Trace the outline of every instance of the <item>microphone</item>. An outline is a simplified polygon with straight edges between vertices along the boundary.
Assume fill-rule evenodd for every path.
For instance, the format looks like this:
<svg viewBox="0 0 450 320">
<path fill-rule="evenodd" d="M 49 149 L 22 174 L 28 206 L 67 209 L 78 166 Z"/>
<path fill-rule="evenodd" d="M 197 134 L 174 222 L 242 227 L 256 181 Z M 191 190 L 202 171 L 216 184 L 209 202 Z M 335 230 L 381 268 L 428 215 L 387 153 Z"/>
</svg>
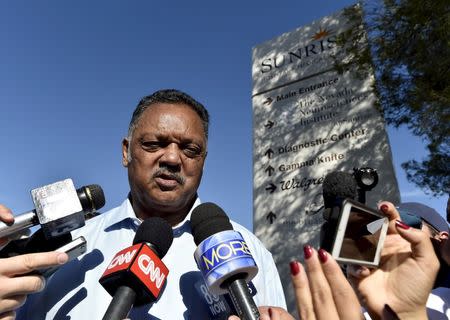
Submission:
<svg viewBox="0 0 450 320">
<path fill-rule="evenodd" d="M 165 256 L 173 241 L 173 232 L 171 226 L 162 218 L 153 217 L 143 221 L 136 233 L 132 246 L 122 250 L 116 254 L 99 280 L 100 283 L 113 298 L 105 313 L 103 320 L 122 320 L 127 318 L 129 312 L 133 305 L 140 305 L 149 303 L 154 301 L 158 298 L 161 291 L 166 282 L 169 271 L 161 260 Z"/>
<path fill-rule="evenodd" d="M 14 223 L 10 225 L 0 222 L 0 238 L 9 236 L 22 230 L 39 224 L 46 238 L 48 239 L 62 235 L 85 225 L 85 219 L 88 219 L 95 215 L 97 210 L 101 208 L 105 205 L 105 199 L 103 191 L 100 186 L 95 184 L 81 187 L 76 191 L 72 179 L 66 179 L 54 183 L 31 190 L 32 198 L 35 206 L 34 210 L 22 214 L 15 217 Z"/>
<path fill-rule="evenodd" d="M 261 318 L 257 307 L 248 289 L 247 282 L 254 278 L 258 272 L 258 268 L 245 241 L 239 232 L 234 231 L 228 217 L 222 209 L 213 203 L 202 203 L 193 210 L 191 217 L 191 222 L 192 232 L 197 248 L 193 255 L 209 289 L 213 293 L 218 295 L 228 293 L 238 316 L 243 320 L 256 320 Z"/>
<path fill-rule="evenodd" d="M 327 174 L 324 179 L 322 187 L 323 193 L 324 206 L 323 217 L 325 220 L 321 227 L 320 236 L 320 247 L 330 252 L 334 239 L 334 234 L 339 220 L 339 216 L 342 203 L 345 198 L 356 199 L 358 195 L 357 187 L 357 183 L 353 175 L 342 171 L 334 171 Z M 333 235 L 331 236 L 332 231 Z"/>
<path fill-rule="evenodd" d="M 323 191 L 324 206 L 325 208 L 323 215 L 325 220 L 330 220 L 335 218 L 334 213 L 336 211 L 335 208 L 340 208 L 343 200 L 347 198 L 356 199 L 358 193 L 357 188 L 357 184 L 355 178 L 350 174 L 345 172 L 339 171 L 333 171 L 326 175 L 324 179 L 322 187 Z"/>
</svg>

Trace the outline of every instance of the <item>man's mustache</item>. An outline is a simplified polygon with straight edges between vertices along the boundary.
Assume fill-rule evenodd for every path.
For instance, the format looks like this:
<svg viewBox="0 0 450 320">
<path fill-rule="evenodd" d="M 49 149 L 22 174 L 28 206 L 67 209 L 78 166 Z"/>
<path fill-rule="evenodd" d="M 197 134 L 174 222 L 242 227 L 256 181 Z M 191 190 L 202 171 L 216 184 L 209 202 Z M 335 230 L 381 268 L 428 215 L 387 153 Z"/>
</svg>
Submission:
<svg viewBox="0 0 450 320">
<path fill-rule="evenodd" d="M 153 173 L 152 178 L 162 177 L 170 179 L 172 179 L 178 182 L 179 184 L 184 185 L 185 181 L 185 178 L 179 174 L 177 173 L 171 172 L 164 168 L 159 168 Z"/>
</svg>

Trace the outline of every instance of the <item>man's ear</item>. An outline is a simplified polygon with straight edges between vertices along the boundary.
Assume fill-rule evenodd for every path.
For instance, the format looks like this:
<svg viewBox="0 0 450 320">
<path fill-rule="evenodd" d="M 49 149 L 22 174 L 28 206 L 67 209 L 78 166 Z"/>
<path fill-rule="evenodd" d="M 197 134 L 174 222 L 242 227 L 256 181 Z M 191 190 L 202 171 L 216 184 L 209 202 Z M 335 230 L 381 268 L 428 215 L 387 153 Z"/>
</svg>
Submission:
<svg viewBox="0 0 450 320">
<path fill-rule="evenodd" d="M 122 163 L 124 167 L 128 167 L 128 162 L 129 164 L 128 158 L 128 154 L 130 146 L 129 144 L 129 140 L 126 138 L 125 137 L 122 141 Z"/>
</svg>

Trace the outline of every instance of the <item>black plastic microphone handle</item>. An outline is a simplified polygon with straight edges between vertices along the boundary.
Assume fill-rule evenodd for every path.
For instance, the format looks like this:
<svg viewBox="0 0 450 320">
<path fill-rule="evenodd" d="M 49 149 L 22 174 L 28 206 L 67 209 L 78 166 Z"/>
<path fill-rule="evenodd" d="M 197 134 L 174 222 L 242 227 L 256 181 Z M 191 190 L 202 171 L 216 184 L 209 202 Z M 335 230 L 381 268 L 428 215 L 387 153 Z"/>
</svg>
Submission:
<svg viewBox="0 0 450 320">
<path fill-rule="evenodd" d="M 260 320 L 260 314 L 258 309 L 252 297 L 251 296 L 245 279 L 236 279 L 227 283 L 227 289 L 232 302 L 236 311 L 238 315 L 241 320 Z"/>
<path fill-rule="evenodd" d="M 328 211 L 328 216 L 326 217 L 324 222 L 321 226 L 320 235 L 320 247 L 326 251 L 331 252 L 337 230 L 338 222 L 339 222 L 340 208 L 339 206 L 334 206 L 331 208 L 326 208 L 324 212 Z"/>
<path fill-rule="evenodd" d="M 112 300 L 109 306 L 102 319 L 103 320 L 123 320 L 127 318 L 128 314 L 132 307 L 136 298 L 136 292 L 128 286 L 120 286 L 114 295 Z"/>
</svg>

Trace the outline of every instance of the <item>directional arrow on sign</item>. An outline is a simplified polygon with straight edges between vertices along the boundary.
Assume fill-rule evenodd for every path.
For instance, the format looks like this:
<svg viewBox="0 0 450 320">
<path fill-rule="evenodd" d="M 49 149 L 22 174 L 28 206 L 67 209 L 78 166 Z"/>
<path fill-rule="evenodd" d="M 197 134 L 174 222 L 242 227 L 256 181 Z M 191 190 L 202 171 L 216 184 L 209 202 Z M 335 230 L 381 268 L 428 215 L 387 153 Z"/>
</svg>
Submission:
<svg viewBox="0 0 450 320">
<path fill-rule="evenodd" d="M 269 119 L 265 125 L 264 125 L 267 129 L 271 129 L 273 127 L 274 123 L 274 122 L 270 120 Z"/>
<path fill-rule="evenodd" d="M 271 185 L 269 185 L 264 189 L 271 192 L 269 193 L 272 193 L 276 190 L 276 186 L 272 183 L 269 184 Z"/>
<path fill-rule="evenodd" d="M 273 101 L 274 100 L 270 97 L 269 97 L 262 103 L 265 105 L 270 105 Z"/>
<path fill-rule="evenodd" d="M 270 224 L 273 224 L 273 221 L 276 220 L 277 217 L 276 214 L 274 214 L 271 210 L 267 216 L 266 215 L 266 220 L 269 220 Z"/>
<path fill-rule="evenodd" d="M 266 155 L 270 160 L 271 158 L 274 153 L 274 152 L 273 150 L 269 148 L 265 153 L 264 155 Z"/>
<path fill-rule="evenodd" d="M 270 166 L 266 168 L 265 171 L 266 172 L 268 173 L 268 176 L 271 176 L 274 171 L 274 168 L 273 167 L 269 165 Z"/>
</svg>

